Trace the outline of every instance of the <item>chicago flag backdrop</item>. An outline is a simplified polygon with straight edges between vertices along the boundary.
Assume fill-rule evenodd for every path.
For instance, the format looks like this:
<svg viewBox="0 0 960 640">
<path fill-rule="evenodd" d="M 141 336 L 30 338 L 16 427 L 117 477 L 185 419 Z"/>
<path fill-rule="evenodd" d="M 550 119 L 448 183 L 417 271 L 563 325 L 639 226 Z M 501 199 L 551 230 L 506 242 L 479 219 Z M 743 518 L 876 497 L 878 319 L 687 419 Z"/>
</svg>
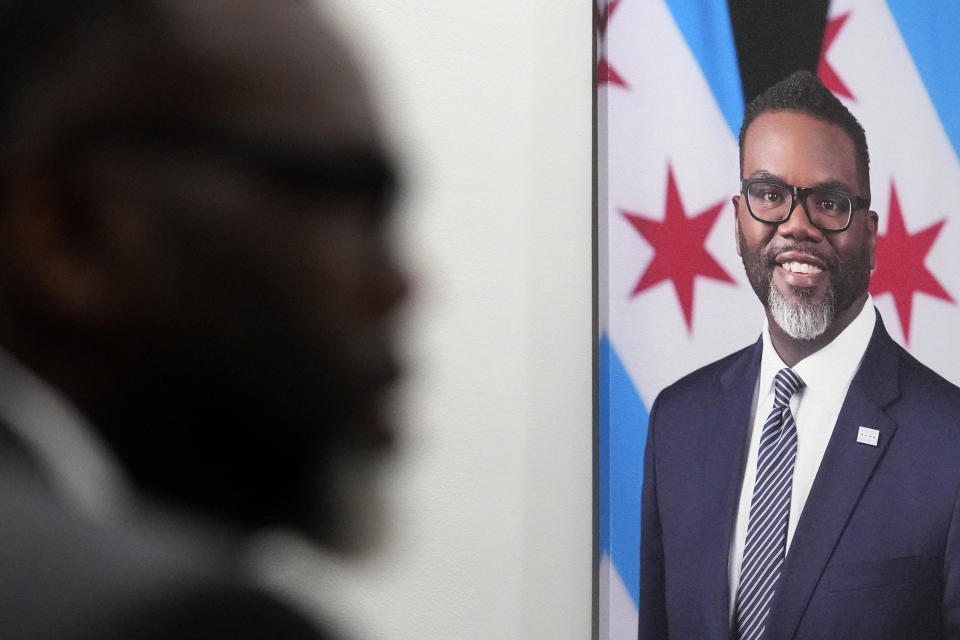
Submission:
<svg viewBox="0 0 960 640">
<path fill-rule="evenodd" d="M 735 251 L 732 198 L 739 189 L 737 136 L 744 106 L 727 0 L 607 0 L 598 6 L 598 147 L 599 485 L 599 627 L 601 640 L 636 639 L 640 532 L 640 494 L 647 411 L 659 391 L 677 378 L 758 338 L 763 312 L 747 282 Z M 956 0 L 832 0 L 817 74 L 864 124 L 871 153 L 872 208 L 880 215 L 876 265 L 870 291 L 891 335 L 923 361 L 955 383 L 960 383 L 960 140 L 960 4 Z"/>
</svg>

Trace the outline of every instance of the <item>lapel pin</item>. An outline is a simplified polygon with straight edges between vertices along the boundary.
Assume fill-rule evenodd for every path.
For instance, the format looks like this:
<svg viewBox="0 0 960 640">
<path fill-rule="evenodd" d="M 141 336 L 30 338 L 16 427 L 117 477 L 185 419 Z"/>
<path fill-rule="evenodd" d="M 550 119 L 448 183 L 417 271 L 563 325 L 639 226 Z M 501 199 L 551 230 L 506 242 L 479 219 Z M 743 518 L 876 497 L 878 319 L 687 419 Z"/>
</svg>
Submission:
<svg viewBox="0 0 960 640">
<path fill-rule="evenodd" d="M 878 445 L 879 435 L 879 431 L 868 427 L 860 426 L 857 435 L 857 442 L 860 443 L 876 447 Z"/>
</svg>

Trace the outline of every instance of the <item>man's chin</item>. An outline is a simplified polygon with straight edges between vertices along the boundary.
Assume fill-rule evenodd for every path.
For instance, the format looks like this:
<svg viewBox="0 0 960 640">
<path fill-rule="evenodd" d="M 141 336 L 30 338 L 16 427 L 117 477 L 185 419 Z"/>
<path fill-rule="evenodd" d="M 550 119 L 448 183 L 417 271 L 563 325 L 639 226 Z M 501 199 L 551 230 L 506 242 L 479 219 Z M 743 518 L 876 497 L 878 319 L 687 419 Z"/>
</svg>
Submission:
<svg viewBox="0 0 960 640">
<path fill-rule="evenodd" d="M 790 337 L 797 340 L 813 340 L 824 334 L 833 320 L 835 313 L 831 296 L 820 294 L 818 290 L 789 287 L 788 293 L 782 292 L 776 284 L 771 284 L 767 309 L 776 324 Z"/>
<path fill-rule="evenodd" d="M 383 494 L 384 482 L 383 478 L 389 466 L 390 456 L 384 455 L 382 451 L 364 450 L 345 447 L 330 453 L 323 463 L 317 478 L 317 499 L 308 522 L 303 523 L 302 532 L 313 541 L 329 550 L 347 555 L 362 555 L 378 547 L 386 533 L 387 514 L 386 501 Z"/>
<path fill-rule="evenodd" d="M 791 304 L 820 305 L 830 297 L 832 288 L 828 282 L 806 286 L 802 286 L 786 281 L 782 276 L 782 270 L 777 269 L 771 274 L 770 283 L 771 295 L 775 289 L 777 293 L 785 302 Z"/>
</svg>

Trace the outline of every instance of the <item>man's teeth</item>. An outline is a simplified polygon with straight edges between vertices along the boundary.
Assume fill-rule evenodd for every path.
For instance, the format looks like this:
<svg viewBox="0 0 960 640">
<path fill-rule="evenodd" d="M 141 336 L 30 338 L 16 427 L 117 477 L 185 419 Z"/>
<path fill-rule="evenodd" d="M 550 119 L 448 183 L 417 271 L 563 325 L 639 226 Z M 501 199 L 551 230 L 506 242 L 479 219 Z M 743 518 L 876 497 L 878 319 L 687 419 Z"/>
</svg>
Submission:
<svg viewBox="0 0 960 640">
<path fill-rule="evenodd" d="M 813 274 L 820 273 L 822 269 L 814 265 L 806 263 L 794 261 L 783 262 L 781 266 L 786 270 L 794 273 L 807 274 Z"/>
</svg>

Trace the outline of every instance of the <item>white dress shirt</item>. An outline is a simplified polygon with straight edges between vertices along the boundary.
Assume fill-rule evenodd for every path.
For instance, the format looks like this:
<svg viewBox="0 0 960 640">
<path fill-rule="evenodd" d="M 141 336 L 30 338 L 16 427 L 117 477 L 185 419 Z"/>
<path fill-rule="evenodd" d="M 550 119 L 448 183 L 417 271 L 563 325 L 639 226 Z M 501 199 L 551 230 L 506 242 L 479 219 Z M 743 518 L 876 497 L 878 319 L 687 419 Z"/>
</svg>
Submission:
<svg viewBox="0 0 960 640">
<path fill-rule="evenodd" d="M 862 310 L 845 330 L 826 346 L 797 363 L 792 369 L 806 384 L 790 399 L 790 409 L 795 419 L 798 436 L 797 456 L 794 470 L 787 538 L 788 549 L 850 384 L 858 369 L 873 332 L 876 319 L 872 298 L 868 297 Z M 751 415 L 752 428 L 729 562 L 730 594 L 730 612 L 732 617 L 735 603 L 757 470 L 758 449 L 762 428 L 773 407 L 774 397 L 773 382 L 777 373 L 786 366 L 772 345 L 766 321 L 762 333 L 762 357 Z"/>
</svg>

